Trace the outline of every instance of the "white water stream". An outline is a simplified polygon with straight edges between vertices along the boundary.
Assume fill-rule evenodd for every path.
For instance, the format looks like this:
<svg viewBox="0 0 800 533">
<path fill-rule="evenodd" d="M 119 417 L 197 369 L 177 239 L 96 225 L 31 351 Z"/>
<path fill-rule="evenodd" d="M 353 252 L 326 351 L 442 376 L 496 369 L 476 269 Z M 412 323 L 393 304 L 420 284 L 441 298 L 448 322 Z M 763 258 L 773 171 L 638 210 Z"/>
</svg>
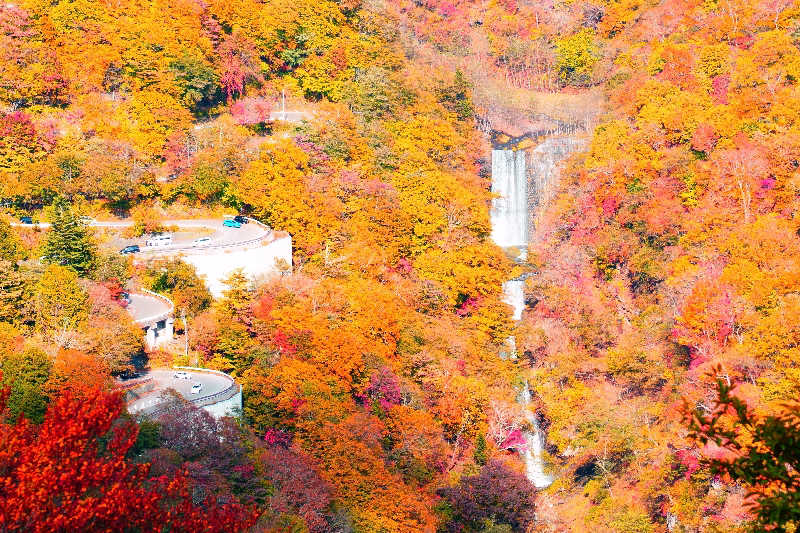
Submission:
<svg viewBox="0 0 800 533">
<path fill-rule="evenodd" d="M 503 248 L 518 247 L 524 255 L 527 251 L 528 206 L 527 183 L 527 173 L 525 152 L 509 150 L 492 150 L 492 192 L 500 196 L 492 200 L 492 207 L 490 212 L 492 231 L 491 235 L 494 242 Z"/>
<path fill-rule="evenodd" d="M 496 244 L 504 248 L 516 248 L 518 260 L 525 261 L 527 257 L 528 231 L 531 219 L 530 208 L 545 205 L 553 191 L 558 177 L 558 163 L 570 154 L 583 146 L 583 142 L 573 137 L 547 139 L 531 151 L 531 160 L 528 164 L 525 151 L 501 150 L 492 150 L 492 192 L 500 196 L 492 200 L 491 212 L 492 238 Z M 536 414 L 530 410 L 531 393 L 526 380 L 519 399 L 531 429 L 523 434 L 528 445 L 521 451 L 526 467 L 527 478 L 538 488 L 545 488 L 552 483 L 553 477 L 547 473 L 544 456 L 545 434 L 540 428 Z M 525 279 L 514 279 L 503 283 L 504 301 L 512 307 L 514 321 L 521 320 L 525 305 L 524 289 Z M 513 336 L 507 339 L 512 358 L 516 358 L 516 341 Z"/>
<path fill-rule="evenodd" d="M 544 448 L 544 434 L 541 430 L 539 425 L 538 418 L 528 407 L 531 400 L 531 394 L 527 381 L 525 381 L 524 387 L 520 395 L 520 402 L 523 406 L 526 419 L 529 423 L 532 430 L 523 434 L 528 445 L 522 453 L 526 468 L 526 473 L 529 480 L 533 483 L 536 488 L 547 488 L 553 481 L 553 477 L 546 472 L 543 452 Z"/>
</svg>

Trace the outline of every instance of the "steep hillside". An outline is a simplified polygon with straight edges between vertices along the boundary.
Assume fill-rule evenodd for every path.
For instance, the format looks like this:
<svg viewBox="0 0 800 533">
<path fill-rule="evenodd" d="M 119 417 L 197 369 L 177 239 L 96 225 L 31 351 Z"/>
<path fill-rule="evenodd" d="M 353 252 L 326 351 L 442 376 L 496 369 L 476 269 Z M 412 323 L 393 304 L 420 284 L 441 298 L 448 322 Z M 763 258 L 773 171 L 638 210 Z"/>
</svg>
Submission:
<svg viewBox="0 0 800 533">
<path fill-rule="evenodd" d="M 237 497 L 261 503 L 263 528 L 307 527 L 314 531 L 431 531 L 466 519 L 482 525 L 481 515 L 459 516 L 457 498 L 466 488 L 452 488 L 453 510 L 437 492 L 470 475 L 499 476 L 500 483 L 517 483 L 524 502 L 531 491 L 515 455 L 495 463 L 496 447 L 522 418 L 513 403 L 513 365 L 496 357 L 511 328 L 507 306 L 500 301 L 501 282 L 512 273 L 509 260 L 488 240 L 488 181 L 480 175 L 484 144 L 475 131 L 469 93 L 452 71 L 420 71 L 403 56 L 391 18 L 360 10 L 358 2 L 309 1 L 41 2 L 34 0 L 0 6 L 1 131 L 0 192 L 9 215 L 54 216 L 134 217 L 134 231 L 157 230 L 164 219 L 241 211 L 293 236 L 295 272 L 255 287 L 235 275 L 224 298 L 213 305 L 190 267 L 179 262 L 127 262 L 108 252 L 104 235 L 82 248 L 80 268 L 68 258 L 42 273 L 41 263 L 54 262 L 37 231 L 4 228 L 2 306 L 4 370 L 12 369 L 26 349 L 41 349 L 52 363 L 64 359 L 67 348 L 80 350 L 118 372 L 136 346 L 118 353 L 90 340 L 109 335 L 92 308 L 104 294 L 100 284 L 132 283 L 166 292 L 189 317 L 190 347 L 199 364 L 233 373 L 244 385 L 244 423 L 276 452 L 254 455 L 255 466 L 238 466 L 261 482 L 273 497 L 238 488 Z M 23 293 L 39 299 L 60 284 L 74 306 L 58 309 L 31 307 Z M 17 410 L 39 418 L 55 393 L 25 381 L 32 403 Z M 528 503 L 516 517 L 516 503 L 497 523 L 529 524 L 533 510 Z M 286 94 L 291 121 L 275 120 L 281 94 Z M 287 453 L 300 467 L 290 472 L 280 470 Z M 186 363 L 186 359 L 154 354 L 160 361 Z M 6 380 L 20 392 L 23 381 Z M 92 240 L 81 232 L 67 239 Z"/>
<path fill-rule="evenodd" d="M 492 45 L 481 56 L 495 80 L 503 78 L 522 90 L 571 92 L 584 87 L 601 87 L 608 101 L 608 114 L 597 124 L 588 153 L 574 159 L 537 231 L 530 255 L 540 274 L 528 281 L 529 308 L 516 340 L 529 359 L 534 393 L 547 420 L 550 450 L 562 470 L 558 482 L 539 498 L 539 512 L 554 530 L 671 531 L 730 531 L 746 524 L 745 487 L 710 475 L 699 459 L 720 456 L 718 448 L 700 449 L 688 435 L 681 405 L 707 414 L 714 408 L 716 378 L 732 383 L 758 415 L 774 414 L 798 397 L 795 313 L 798 283 L 797 158 L 798 5 L 794 2 L 459 2 L 404 2 L 399 10 L 418 41 L 432 46 L 447 59 L 475 53 L 472 44 L 484 39 Z"/>
<path fill-rule="evenodd" d="M 743 531 L 753 526 L 746 485 L 710 470 L 703 459 L 729 457 L 718 447 L 697 442 L 686 418 L 715 412 L 716 380 L 731 385 L 758 418 L 783 412 L 800 396 L 800 221 L 800 114 L 800 3 L 790 0 L 449 0 L 24 0 L 0 5 L 0 415 L 0 522 L 14 530 L 114 530 L 123 514 L 143 530 L 206 530 L 406 532 L 610 531 L 620 533 Z M 293 236 L 293 270 L 256 282 L 234 272 L 221 299 L 213 300 L 194 268 L 178 258 L 151 259 L 118 255 L 118 240 L 170 228 L 170 220 L 244 214 Z M 545 137 L 589 137 L 587 150 L 570 158 L 557 180 L 546 176 L 526 261 L 521 267 L 491 242 L 489 152 L 492 135 L 525 136 L 528 148 Z M 219 421 L 173 397 L 162 416 L 131 420 L 115 387 L 144 360 L 153 366 L 189 363 L 230 373 L 244 387 L 242 417 Z M 140 329 L 125 310 L 124 288 L 149 288 L 169 296 L 182 316 L 180 346 L 144 354 Z M 535 492 L 517 453 L 534 426 L 542 431 L 555 483 Z M 503 282 L 515 277 L 525 283 L 523 319 L 516 326 L 501 293 Z M 124 236 L 85 225 L 86 217 L 130 221 Z M 8 224 L 27 217 L 53 223 L 48 229 Z M 502 358 L 513 335 L 519 358 Z"/>
</svg>

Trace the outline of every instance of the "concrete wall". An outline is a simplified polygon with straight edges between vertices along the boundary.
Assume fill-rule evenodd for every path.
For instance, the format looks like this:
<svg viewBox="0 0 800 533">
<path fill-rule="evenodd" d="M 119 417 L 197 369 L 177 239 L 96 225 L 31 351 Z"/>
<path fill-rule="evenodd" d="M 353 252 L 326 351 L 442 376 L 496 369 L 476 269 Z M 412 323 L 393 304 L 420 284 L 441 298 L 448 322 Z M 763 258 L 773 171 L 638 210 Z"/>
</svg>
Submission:
<svg viewBox="0 0 800 533">
<path fill-rule="evenodd" d="M 220 297 L 226 288 L 223 282 L 235 269 L 240 268 L 253 280 L 280 273 L 277 263 L 281 258 L 290 269 L 292 265 L 292 243 L 291 236 L 285 235 L 267 243 L 240 248 L 222 248 L 218 250 L 209 250 L 202 253 L 184 255 L 183 260 L 195 266 L 198 275 L 205 276 L 207 286 L 214 297 Z"/>
<path fill-rule="evenodd" d="M 240 388 L 239 392 L 229 399 L 214 404 L 203 406 L 203 409 L 210 413 L 210 414 L 216 418 L 220 418 L 226 416 L 237 416 L 241 414 L 242 406 L 242 393 Z"/>
<path fill-rule="evenodd" d="M 164 346 L 173 340 L 174 334 L 174 318 L 170 316 L 162 321 L 158 321 L 144 328 L 145 334 L 145 345 L 147 349 L 152 350 Z"/>
</svg>

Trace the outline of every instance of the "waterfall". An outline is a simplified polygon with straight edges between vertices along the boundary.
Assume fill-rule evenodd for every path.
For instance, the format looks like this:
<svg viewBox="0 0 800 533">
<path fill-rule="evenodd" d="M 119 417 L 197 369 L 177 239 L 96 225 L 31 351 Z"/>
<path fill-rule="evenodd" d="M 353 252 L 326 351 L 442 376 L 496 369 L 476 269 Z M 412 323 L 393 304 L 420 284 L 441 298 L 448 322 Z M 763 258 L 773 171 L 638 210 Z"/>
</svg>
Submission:
<svg viewBox="0 0 800 533">
<path fill-rule="evenodd" d="M 503 290 L 504 294 L 503 301 L 512 307 L 513 311 L 512 317 L 515 322 L 521 320 L 524 307 L 524 291 L 525 279 L 514 279 L 505 282 L 503 285 Z"/>
<path fill-rule="evenodd" d="M 525 152 L 508 150 L 492 150 L 492 190 L 498 197 L 493 199 L 491 212 L 492 238 L 496 244 L 504 248 L 515 247 L 520 248 L 519 259 L 526 260 L 527 252 L 529 216 L 528 177 Z M 550 485 L 552 478 L 545 473 L 542 454 L 543 438 L 535 415 L 527 408 L 531 397 L 527 381 L 519 399 L 525 409 L 525 416 L 533 430 L 523 433 L 527 444 L 521 452 L 526 466 L 527 478 L 538 488 L 544 488 Z M 524 277 L 507 281 L 503 284 L 504 302 L 511 306 L 513 310 L 512 317 L 515 322 L 521 320 L 524 307 L 524 289 L 525 281 Z M 516 358 L 516 339 L 512 336 L 507 339 L 508 352 L 501 352 L 502 357 Z M 537 165 L 533 169 L 545 170 Z"/>
<path fill-rule="evenodd" d="M 492 205 L 490 213 L 492 232 L 491 236 L 493 241 L 503 248 L 520 247 L 522 254 L 526 254 L 528 225 L 528 203 L 526 157 L 525 151 L 501 150 L 492 150 L 492 192 L 499 196 L 492 200 Z"/>
<path fill-rule="evenodd" d="M 546 488 L 552 483 L 553 479 L 545 470 L 545 462 L 543 454 L 544 446 L 544 435 L 540 428 L 538 418 L 528 407 L 531 400 L 531 395 L 528 383 L 525 381 L 523 390 L 520 395 L 520 402 L 524 409 L 525 417 L 531 426 L 532 430 L 523 434 L 528 445 L 522 453 L 526 468 L 526 473 L 529 480 L 533 483 L 536 488 Z"/>
<path fill-rule="evenodd" d="M 570 154 L 584 147 L 585 141 L 571 137 L 552 137 L 545 140 L 531 151 L 530 164 L 526 160 L 526 153 L 521 150 L 492 150 L 492 192 L 498 196 L 493 199 L 490 213 L 492 228 L 492 240 L 502 248 L 519 248 L 518 261 L 526 261 L 529 229 L 533 231 L 531 211 L 538 211 L 547 204 L 554 190 L 559 176 L 558 164 Z M 532 397 L 527 381 L 518 401 L 523 405 L 530 430 L 523 434 L 528 445 L 521 451 L 526 467 L 527 478 L 538 488 L 546 488 L 554 480 L 545 470 L 544 454 L 545 436 L 539 425 L 538 417 L 527 408 Z M 504 302 L 512 307 L 514 321 L 521 321 L 524 308 L 524 295 L 525 277 L 507 281 L 503 284 Z M 516 358 L 516 339 L 512 336 L 507 340 L 508 352 L 502 351 L 500 356 Z"/>
</svg>

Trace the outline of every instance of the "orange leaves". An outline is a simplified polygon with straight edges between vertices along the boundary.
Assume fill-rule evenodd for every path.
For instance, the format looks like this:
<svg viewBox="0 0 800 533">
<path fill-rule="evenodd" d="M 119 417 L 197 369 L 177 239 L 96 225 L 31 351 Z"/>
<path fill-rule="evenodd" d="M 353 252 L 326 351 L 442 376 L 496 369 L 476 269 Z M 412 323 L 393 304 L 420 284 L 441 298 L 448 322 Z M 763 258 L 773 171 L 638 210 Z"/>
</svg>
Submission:
<svg viewBox="0 0 800 533">
<path fill-rule="evenodd" d="M 54 397 L 67 393 L 77 398 L 87 398 L 92 396 L 96 390 L 108 390 L 112 383 L 109 365 L 102 359 L 96 356 L 87 354 L 77 350 L 68 349 L 60 351 L 55 357 L 48 382 L 44 388 L 48 395 Z"/>
<path fill-rule="evenodd" d="M 677 322 L 685 329 L 686 334 L 679 337 L 680 341 L 684 344 L 696 346 L 703 345 L 709 342 L 713 342 L 720 346 L 724 345 L 735 323 L 736 315 L 733 304 L 734 293 L 728 285 L 715 280 L 701 279 L 694 287 Z"/>
<path fill-rule="evenodd" d="M 711 152 L 719 137 L 712 126 L 706 123 L 704 123 L 699 125 L 695 131 L 691 140 L 691 146 L 694 150 L 707 153 L 707 154 Z"/>
<path fill-rule="evenodd" d="M 401 533 L 424 532 L 429 533 L 434 531 L 436 522 L 431 512 L 430 500 L 418 491 L 409 491 L 397 474 L 389 470 L 382 458 L 381 440 L 382 434 L 380 425 L 375 417 L 363 414 L 353 414 L 339 424 L 328 424 L 317 435 L 309 451 L 322 463 L 324 474 L 342 497 L 352 505 L 352 513 L 355 523 L 366 530 L 383 530 Z"/>
</svg>

